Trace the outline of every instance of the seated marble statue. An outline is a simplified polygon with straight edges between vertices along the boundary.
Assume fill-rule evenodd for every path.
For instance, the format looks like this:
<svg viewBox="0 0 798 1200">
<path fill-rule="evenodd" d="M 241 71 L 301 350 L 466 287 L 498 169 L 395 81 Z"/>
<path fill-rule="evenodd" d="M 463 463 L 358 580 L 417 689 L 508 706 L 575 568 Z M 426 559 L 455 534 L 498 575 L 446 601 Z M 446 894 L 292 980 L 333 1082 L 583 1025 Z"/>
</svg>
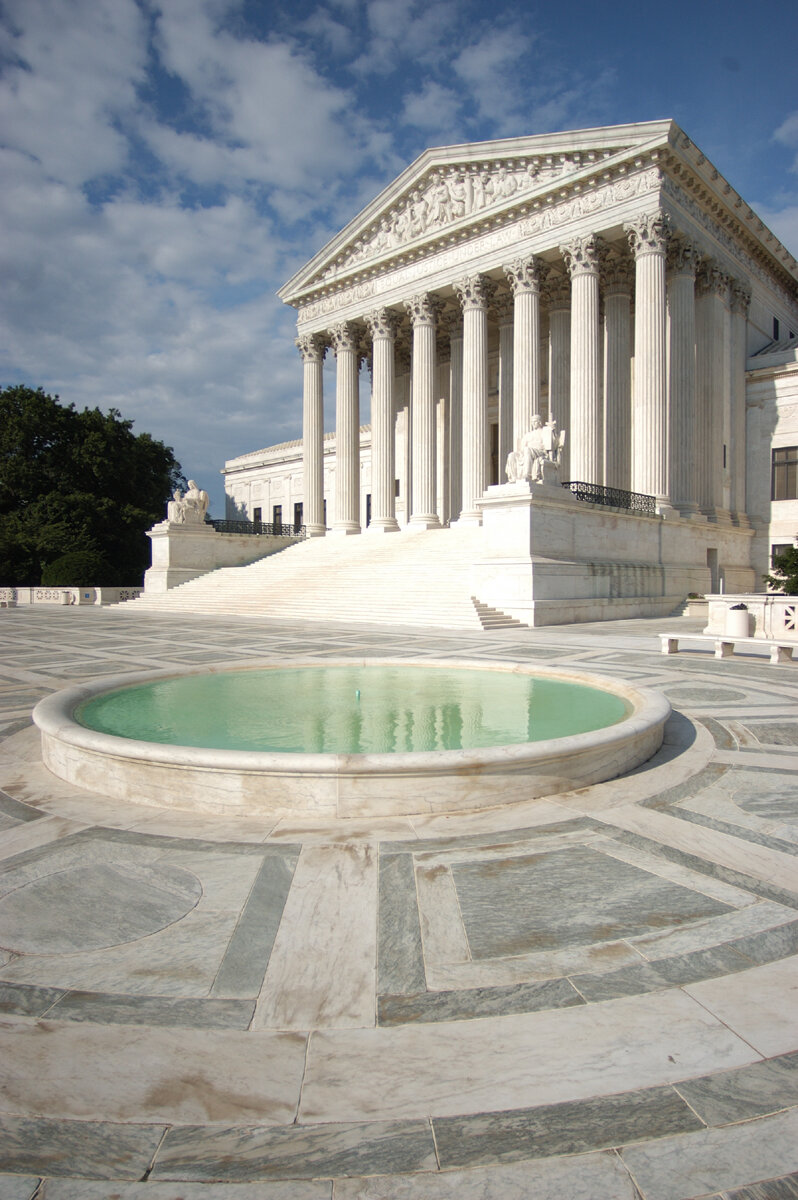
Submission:
<svg viewBox="0 0 798 1200">
<path fill-rule="evenodd" d="M 209 501 L 208 493 L 200 489 L 195 481 L 190 479 L 188 483 L 188 488 L 182 501 L 184 508 L 184 522 L 197 524 L 203 523 L 208 509 Z"/>
<path fill-rule="evenodd" d="M 555 420 L 545 425 L 540 414 L 535 414 L 532 419 L 532 428 L 519 439 L 516 449 L 508 454 L 505 471 L 509 482 L 549 482 L 553 480 L 565 440 L 565 432 L 557 432 Z"/>
<path fill-rule="evenodd" d="M 167 521 L 171 524 L 183 524 L 185 519 L 185 509 L 181 490 L 177 488 L 173 494 L 173 499 L 168 502 L 167 507 Z"/>
</svg>

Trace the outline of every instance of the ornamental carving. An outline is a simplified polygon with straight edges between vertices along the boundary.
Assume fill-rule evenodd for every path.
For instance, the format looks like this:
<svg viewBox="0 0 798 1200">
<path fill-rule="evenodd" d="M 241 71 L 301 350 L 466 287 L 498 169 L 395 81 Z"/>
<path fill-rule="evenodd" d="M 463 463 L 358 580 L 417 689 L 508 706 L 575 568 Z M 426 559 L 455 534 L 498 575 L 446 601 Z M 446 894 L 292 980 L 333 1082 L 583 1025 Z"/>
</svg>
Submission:
<svg viewBox="0 0 798 1200">
<path fill-rule="evenodd" d="M 514 311 L 514 295 L 509 292 L 503 291 L 498 293 L 494 296 L 490 312 L 500 327 L 513 323 Z"/>
<path fill-rule="evenodd" d="M 630 294 L 632 289 L 635 275 L 634 264 L 631 258 L 624 255 L 609 254 L 603 264 L 602 277 L 604 295 Z"/>
<path fill-rule="evenodd" d="M 747 317 L 751 299 L 751 289 L 743 280 L 733 279 L 730 286 L 730 305 L 732 313 Z"/>
<path fill-rule="evenodd" d="M 435 325 L 440 309 L 440 302 L 433 296 L 428 293 L 423 293 L 413 297 L 409 300 L 404 302 L 404 306 L 411 319 L 413 325 Z"/>
<path fill-rule="evenodd" d="M 704 259 L 700 265 L 696 278 L 696 295 L 700 297 L 707 296 L 714 296 L 726 301 L 728 297 L 729 276 L 723 272 L 716 262 L 711 259 Z"/>
<path fill-rule="evenodd" d="M 396 313 L 386 308 L 382 308 L 365 315 L 365 321 L 370 335 L 373 341 L 380 339 L 395 340 L 396 330 L 400 320 Z"/>
<path fill-rule="evenodd" d="M 453 284 L 454 289 L 463 311 L 475 310 L 486 311 L 491 298 L 495 290 L 495 283 L 484 275 L 467 276 Z"/>
<path fill-rule="evenodd" d="M 295 340 L 295 344 L 299 350 L 303 363 L 308 362 L 321 363 L 325 355 L 326 349 L 324 338 L 320 334 L 299 335 Z"/>
<path fill-rule="evenodd" d="M 624 226 L 624 231 L 627 233 L 630 249 L 636 258 L 649 254 L 665 254 L 667 247 L 669 232 L 669 225 L 667 216 L 661 209 L 650 213 L 643 214 Z"/>
<path fill-rule="evenodd" d="M 602 255 L 602 249 L 599 240 L 594 234 L 577 238 L 559 248 L 564 258 L 567 269 L 572 279 L 581 275 L 595 275 L 599 273 Z"/>
<path fill-rule="evenodd" d="M 332 277 L 366 259 L 380 256 L 417 239 L 443 229 L 460 220 L 477 217 L 482 213 L 517 199 L 545 185 L 602 161 L 618 152 L 618 148 L 610 150 L 579 152 L 538 156 L 480 164 L 471 163 L 437 168 L 418 183 L 336 258 L 321 278 Z"/>
<path fill-rule="evenodd" d="M 550 268 L 543 285 L 543 294 L 548 306 L 549 310 L 561 310 L 570 308 L 571 300 L 571 292 L 570 277 L 558 270 Z"/>
<path fill-rule="evenodd" d="M 329 340 L 336 358 L 340 352 L 350 351 L 355 352 L 358 346 L 359 338 L 359 331 L 353 322 L 344 322 L 332 326 L 329 332 Z"/>
<path fill-rule="evenodd" d="M 690 241 L 680 236 L 676 236 L 670 242 L 668 247 L 667 264 L 669 270 L 674 274 L 682 274 L 695 276 L 701 256 L 696 246 Z"/>
<path fill-rule="evenodd" d="M 529 258 L 518 260 L 502 268 L 509 282 L 513 295 L 523 292 L 539 292 L 540 288 L 541 260 L 533 256 Z"/>
</svg>

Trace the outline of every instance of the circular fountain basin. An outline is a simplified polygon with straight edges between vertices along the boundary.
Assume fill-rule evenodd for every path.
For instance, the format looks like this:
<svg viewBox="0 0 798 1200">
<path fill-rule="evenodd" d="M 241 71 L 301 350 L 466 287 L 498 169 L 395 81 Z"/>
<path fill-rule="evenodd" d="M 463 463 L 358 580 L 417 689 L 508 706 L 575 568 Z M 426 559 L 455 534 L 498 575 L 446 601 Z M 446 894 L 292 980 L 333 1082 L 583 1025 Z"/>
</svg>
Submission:
<svg viewBox="0 0 798 1200">
<path fill-rule="evenodd" d="M 84 788 L 131 801 L 198 811 L 313 815 L 344 818 L 463 811 L 526 800 L 610 779 L 633 769 L 658 751 L 671 707 L 661 694 L 577 672 L 478 662 L 410 664 L 387 660 L 349 660 L 322 664 L 259 663 L 244 670 L 213 668 L 119 676 L 64 690 L 39 702 L 32 715 L 41 732 L 44 762 L 57 776 Z"/>
</svg>

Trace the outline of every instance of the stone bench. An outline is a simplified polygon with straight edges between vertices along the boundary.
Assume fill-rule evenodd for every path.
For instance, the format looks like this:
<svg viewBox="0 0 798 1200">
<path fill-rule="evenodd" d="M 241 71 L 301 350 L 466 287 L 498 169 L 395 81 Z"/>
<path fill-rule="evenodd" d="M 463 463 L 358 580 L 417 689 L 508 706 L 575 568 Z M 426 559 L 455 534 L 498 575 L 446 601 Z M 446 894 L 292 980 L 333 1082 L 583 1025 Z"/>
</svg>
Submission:
<svg viewBox="0 0 798 1200">
<path fill-rule="evenodd" d="M 667 655 L 679 653 L 679 640 L 713 644 L 715 658 L 725 658 L 734 655 L 735 647 L 742 646 L 768 647 L 770 653 L 770 663 L 780 663 L 792 661 L 794 642 L 746 637 L 733 637 L 729 635 L 718 635 L 662 633 L 659 636 L 661 644 L 661 653 Z"/>
</svg>

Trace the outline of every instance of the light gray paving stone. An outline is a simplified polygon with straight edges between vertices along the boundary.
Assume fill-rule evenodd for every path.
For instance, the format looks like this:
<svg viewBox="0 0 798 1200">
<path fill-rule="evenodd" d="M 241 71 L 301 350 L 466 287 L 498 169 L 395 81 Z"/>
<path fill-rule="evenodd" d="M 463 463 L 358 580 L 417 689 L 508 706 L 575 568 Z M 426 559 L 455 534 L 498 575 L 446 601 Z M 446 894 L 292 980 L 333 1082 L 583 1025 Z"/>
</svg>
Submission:
<svg viewBox="0 0 798 1200">
<path fill-rule="evenodd" d="M 737 1069 L 679 1082 L 675 1087 L 708 1126 L 716 1126 L 770 1114 L 798 1104 L 798 1051 Z"/>
<path fill-rule="evenodd" d="M 441 1169 L 580 1153 L 703 1128 L 701 1121 L 671 1087 L 663 1087 L 557 1105 L 434 1120 L 433 1125 Z"/>
<path fill-rule="evenodd" d="M 378 934 L 378 993 L 411 994 L 423 991 L 425 980 L 413 857 L 408 854 L 382 855 L 380 859 Z"/>
<path fill-rule="evenodd" d="M 739 1036 L 755 1047 L 764 1058 L 791 1052 L 798 1044 L 798 955 L 789 958 L 753 968 L 735 975 L 683 986 L 684 991 L 693 997 Z"/>
<path fill-rule="evenodd" d="M 40 1182 L 38 1176 L 8 1175 L 0 1174 L 0 1200 L 31 1200 Z"/>
<path fill-rule="evenodd" d="M 658 960 L 652 963 L 641 963 L 603 974 L 579 975 L 571 978 L 574 987 L 590 1002 L 599 1002 L 625 995 L 632 995 L 728 974 L 749 968 L 751 962 L 726 944 L 678 956 Z"/>
<path fill-rule="evenodd" d="M 129 1124 L 49 1119 L 38 1117 L 29 1118 L 0 1114 L 0 1172 L 47 1175 L 78 1175 L 90 1179 L 139 1179 L 149 1167 L 156 1149 L 163 1135 L 164 1127 L 151 1124 Z"/>
<path fill-rule="evenodd" d="M 335 1200 L 567 1200 L 640 1200 L 640 1196 L 617 1157 L 609 1152 L 594 1154 L 444 1172 L 436 1175 L 424 1174 L 336 1181 Z"/>
<path fill-rule="evenodd" d="M 161 1183 L 121 1183 L 117 1181 L 110 1185 L 86 1180 L 48 1179 L 36 1200 L 332 1200 L 332 1181 L 316 1181 L 262 1182 L 255 1184 Z M 5 1199 L 0 1191 L 0 1200 Z"/>
<path fill-rule="evenodd" d="M 228 1128 L 186 1127 L 169 1130 L 159 1151 L 151 1174 L 152 1179 L 204 1180 L 229 1182 L 262 1179 L 298 1179 L 383 1173 L 388 1174 L 436 1169 L 437 1163 L 430 1122 L 420 1120 L 390 1123 L 330 1124 L 282 1128 L 232 1127 Z"/>
<path fill-rule="evenodd" d="M 655 960 L 714 946 L 724 942 L 734 943 L 750 934 L 756 940 L 762 933 L 792 924 L 795 920 L 795 909 L 775 902 L 761 901 L 725 915 L 696 922 L 686 928 L 648 934 L 629 940 L 646 959 Z"/>
<path fill-rule="evenodd" d="M 434 1022 L 469 1019 L 488 1016 L 537 1011 L 550 1008 L 571 1007 L 585 1002 L 567 979 L 557 979 L 543 982 L 496 988 L 469 988 L 458 991 L 423 992 L 412 995 L 385 995 L 378 998 L 378 1022 L 384 1026 L 420 1022 Z"/>
<path fill-rule="evenodd" d="M 680 1135 L 624 1148 L 621 1155 L 646 1200 L 676 1200 L 707 1195 L 786 1175 L 798 1169 L 798 1108 L 787 1112 L 745 1123 Z"/>
</svg>

